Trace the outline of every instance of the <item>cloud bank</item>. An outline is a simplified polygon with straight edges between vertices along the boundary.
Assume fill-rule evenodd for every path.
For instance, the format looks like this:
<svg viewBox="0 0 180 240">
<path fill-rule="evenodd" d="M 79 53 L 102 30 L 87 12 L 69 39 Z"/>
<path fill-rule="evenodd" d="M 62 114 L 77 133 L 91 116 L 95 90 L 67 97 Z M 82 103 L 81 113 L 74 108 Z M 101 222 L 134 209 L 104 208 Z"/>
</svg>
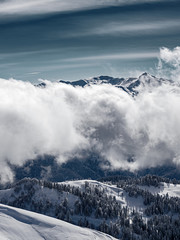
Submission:
<svg viewBox="0 0 180 240">
<path fill-rule="evenodd" d="M 47 88 L 42 88 L 36 87 L 29 83 L 12 79 L 8 80 L 0 79 L 0 160 L 1 167 L 0 170 L 1 181 L 13 180 L 13 174 L 9 167 L 9 163 L 21 166 L 28 159 L 32 159 L 40 155 L 47 154 L 51 154 L 56 156 L 59 163 L 66 161 L 76 154 L 81 154 L 83 150 L 90 150 L 96 152 L 109 161 L 111 168 L 115 169 L 120 168 L 134 170 L 142 168 L 159 166 L 168 163 L 180 164 L 180 150 L 179 146 L 180 136 L 180 89 L 175 85 L 164 85 L 143 91 L 135 98 L 133 98 L 121 89 L 108 85 L 94 85 L 83 88 L 79 87 L 75 88 L 66 84 L 46 82 Z M 134 161 L 128 161 L 130 159 Z"/>
</svg>

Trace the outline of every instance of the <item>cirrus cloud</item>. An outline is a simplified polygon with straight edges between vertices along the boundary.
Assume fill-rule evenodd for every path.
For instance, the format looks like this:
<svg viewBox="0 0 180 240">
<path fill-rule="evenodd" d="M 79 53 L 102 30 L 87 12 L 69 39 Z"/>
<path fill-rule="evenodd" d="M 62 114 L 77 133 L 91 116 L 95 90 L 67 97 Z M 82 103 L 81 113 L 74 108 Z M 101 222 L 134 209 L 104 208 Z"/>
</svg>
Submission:
<svg viewBox="0 0 180 240">
<path fill-rule="evenodd" d="M 21 16 L 32 15 L 41 14 L 54 13 L 58 12 L 75 11 L 89 9 L 94 9 L 103 7 L 114 6 L 118 6 L 132 4 L 149 3 L 153 2 L 157 2 L 157 0 L 142 0 L 144 1 L 136 0 L 97 0 L 92 0 L 88 1 L 80 0 L 72 1 L 74 0 L 43 0 L 45 1 L 37 0 L 28 0 L 30 1 L 22 0 L 3 0 L 5 1 L 0 1 L 0 16 L 8 17 L 6 16 L 8 15 L 12 15 Z M 162 2 L 165 0 L 158 0 L 158 2 Z"/>
</svg>

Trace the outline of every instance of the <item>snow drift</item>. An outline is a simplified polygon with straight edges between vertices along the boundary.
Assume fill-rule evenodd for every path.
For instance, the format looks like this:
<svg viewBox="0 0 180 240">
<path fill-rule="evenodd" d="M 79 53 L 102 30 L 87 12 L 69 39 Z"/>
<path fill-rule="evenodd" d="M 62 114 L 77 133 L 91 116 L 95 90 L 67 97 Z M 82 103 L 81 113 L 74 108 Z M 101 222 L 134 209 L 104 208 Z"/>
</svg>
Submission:
<svg viewBox="0 0 180 240">
<path fill-rule="evenodd" d="M 54 239 L 54 240 L 58 239 L 89 240 L 95 239 L 100 240 L 106 240 L 115 239 L 115 238 L 97 231 L 79 227 L 47 216 L 8 206 L 0 204 L 0 236 L 1 240 L 11 239 L 22 240 L 26 239 L 27 240 L 39 240 L 43 239 L 48 240 Z"/>
</svg>

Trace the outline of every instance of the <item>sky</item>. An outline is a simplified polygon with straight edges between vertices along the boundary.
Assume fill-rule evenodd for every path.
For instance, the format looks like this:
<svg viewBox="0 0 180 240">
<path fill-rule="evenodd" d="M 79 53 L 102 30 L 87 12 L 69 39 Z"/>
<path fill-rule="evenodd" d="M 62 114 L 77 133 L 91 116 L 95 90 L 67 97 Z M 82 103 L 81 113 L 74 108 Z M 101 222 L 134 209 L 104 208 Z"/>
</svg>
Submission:
<svg viewBox="0 0 180 240">
<path fill-rule="evenodd" d="M 173 49 L 179 45 L 180 33 L 180 1 L 178 0 L 107 0 L 46 0 L 42 1 L 38 0 L 0 0 L 0 77 L 6 79 L 13 78 L 34 83 L 39 79 L 47 79 L 51 81 L 55 81 L 62 79 L 71 81 L 101 75 L 119 76 L 120 77 L 135 76 L 145 71 L 155 73 L 158 66 L 158 60 L 161 48 Z"/>
<path fill-rule="evenodd" d="M 0 0 L 0 143 L 1 148 L 0 153 L 0 180 L 5 181 L 13 180 L 14 176 L 9 164 L 21 166 L 29 159 L 34 159 L 38 156 L 46 154 L 55 156 L 60 165 L 75 156 L 81 158 L 84 151 L 89 150 L 99 154 L 110 163 L 112 169 L 120 168 L 133 171 L 144 168 L 173 164 L 180 166 L 180 151 L 179 146 L 180 132 L 179 128 L 180 118 L 180 45 L 179 41 L 180 37 L 180 0 L 174 0 L 76 0 Z M 71 81 L 103 75 L 108 75 L 116 77 L 135 77 L 146 71 L 151 74 L 172 79 L 176 83 L 144 89 L 141 94 L 134 98 L 121 89 L 110 85 L 92 86 L 82 88 L 56 82 L 61 79 Z M 33 84 L 43 80 L 47 83 L 46 88 L 38 88 Z M 127 159 L 133 156 L 134 162 L 128 162 Z"/>
</svg>

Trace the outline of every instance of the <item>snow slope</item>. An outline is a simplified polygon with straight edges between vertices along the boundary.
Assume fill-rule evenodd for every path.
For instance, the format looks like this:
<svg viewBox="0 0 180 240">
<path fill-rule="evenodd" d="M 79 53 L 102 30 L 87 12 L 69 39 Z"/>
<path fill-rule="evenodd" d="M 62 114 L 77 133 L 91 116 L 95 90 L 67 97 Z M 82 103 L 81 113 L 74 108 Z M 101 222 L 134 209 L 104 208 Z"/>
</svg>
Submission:
<svg viewBox="0 0 180 240">
<path fill-rule="evenodd" d="M 3 240 L 53 240 L 84 240 L 115 240 L 115 238 L 97 231 L 79 227 L 54 218 L 49 217 L 39 214 L 24 210 L 0 204 L 0 239 Z"/>
<path fill-rule="evenodd" d="M 97 180 L 78 180 L 76 181 L 71 181 L 61 182 L 58 184 L 66 184 L 71 186 L 78 187 L 83 190 L 84 190 L 85 185 L 86 181 L 92 188 L 92 186 L 96 187 L 96 186 L 100 187 L 101 190 L 105 190 L 105 193 L 109 196 L 115 197 L 117 201 L 118 201 L 125 207 L 127 206 L 131 212 L 132 211 L 135 210 L 141 213 L 143 213 L 144 208 L 145 208 L 142 197 L 140 196 L 136 197 L 138 198 L 133 197 L 129 197 L 128 193 L 121 188 L 119 188 L 115 185 L 111 185 L 96 181 Z"/>
<path fill-rule="evenodd" d="M 171 197 L 179 197 L 180 199 L 180 184 L 172 184 L 164 183 L 162 182 L 159 187 L 149 186 L 140 186 L 138 187 L 144 190 L 146 190 L 152 193 L 153 194 L 157 194 L 164 195 L 168 194 Z"/>
<path fill-rule="evenodd" d="M 129 197 L 128 193 L 121 188 L 117 188 L 116 185 L 111 185 L 100 182 L 93 180 L 78 180 L 76 181 L 67 181 L 62 183 L 64 184 L 68 184 L 75 187 L 79 187 L 80 189 L 84 190 L 85 182 L 87 182 L 92 186 L 97 186 L 101 187 L 102 191 L 104 189 L 107 195 L 111 195 L 113 197 L 115 196 L 117 201 L 121 201 L 122 206 L 126 207 L 127 206 L 128 207 L 130 211 L 136 210 L 138 212 L 142 214 L 145 208 L 142 197 L 138 196 L 137 198 L 133 197 Z M 146 190 L 153 194 L 157 194 L 164 195 L 168 194 L 170 198 L 171 197 L 179 197 L 180 199 L 180 184 L 170 184 L 162 182 L 161 182 L 159 187 L 149 186 L 143 186 L 139 185 L 137 186 L 141 189 Z"/>
</svg>

